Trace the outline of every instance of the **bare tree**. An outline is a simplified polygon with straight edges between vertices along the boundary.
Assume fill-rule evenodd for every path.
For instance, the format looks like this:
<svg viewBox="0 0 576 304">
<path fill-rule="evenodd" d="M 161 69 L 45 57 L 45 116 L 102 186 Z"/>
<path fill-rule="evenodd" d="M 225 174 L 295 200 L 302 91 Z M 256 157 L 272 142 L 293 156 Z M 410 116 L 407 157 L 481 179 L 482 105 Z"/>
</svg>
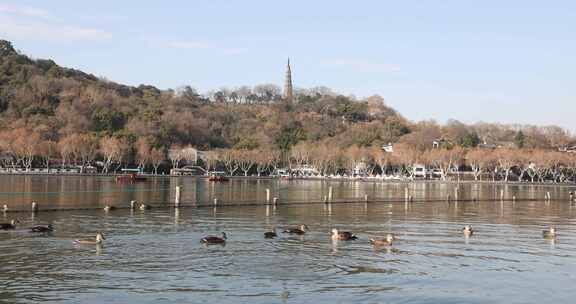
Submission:
<svg viewBox="0 0 576 304">
<path fill-rule="evenodd" d="M 236 170 L 238 170 L 239 166 L 237 162 L 236 151 L 231 149 L 221 149 L 219 152 L 221 159 L 230 175 L 233 176 Z"/>
<path fill-rule="evenodd" d="M 151 149 L 149 157 L 150 161 L 151 162 L 154 169 L 154 174 L 158 174 L 158 169 L 159 167 L 165 159 L 165 154 L 163 149 L 161 148 L 155 148 Z"/>
<path fill-rule="evenodd" d="M 13 149 L 19 162 L 25 167 L 26 171 L 29 171 L 32 166 L 32 163 L 39 150 L 40 135 L 38 133 L 30 131 L 26 129 L 21 128 L 13 131 L 14 141 Z"/>
<path fill-rule="evenodd" d="M 253 166 L 255 162 L 255 156 L 253 152 L 254 151 L 242 149 L 244 150 L 237 150 L 235 154 L 237 163 L 240 169 L 244 172 L 244 176 L 248 176 L 248 173 Z"/>
<path fill-rule="evenodd" d="M 81 167 L 80 172 L 83 173 L 86 166 L 90 165 L 90 164 L 95 158 L 97 154 L 98 150 L 98 142 L 95 136 L 88 134 L 81 134 L 76 136 L 76 141 L 77 147 L 76 145 L 77 155 L 79 156 L 81 163 Z"/>
<path fill-rule="evenodd" d="M 179 167 L 180 162 L 183 158 L 182 152 L 182 148 L 180 145 L 174 144 L 172 145 L 171 145 L 168 153 L 168 157 L 171 161 L 172 167 L 174 169 Z"/>
<path fill-rule="evenodd" d="M 123 143 L 118 138 L 107 136 L 109 137 L 104 137 L 100 139 L 100 152 L 104 158 L 103 173 L 108 173 L 110 167 L 114 162 L 118 162 L 122 159 L 123 149 Z"/>
<path fill-rule="evenodd" d="M 398 161 L 398 165 L 402 167 L 405 172 L 410 178 L 414 178 L 414 167 L 421 159 L 421 152 L 415 148 L 407 144 L 399 144 L 395 145 L 393 154 L 396 160 Z"/>
<path fill-rule="evenodd" d="M 474 149 L 467 151 L 466 158 L 471 168 L 474 175 L 475 180 L 481 180 L 482 174 L 486 172 L 488 165 L 491 160 L 490 155 L 492 151 L 480 149 L 476 148 L 478 149 Z"/>
<path fill-rule="evenodd" d="M 45 140 L 40 143 L 38 152 L 38 156 L 42 159 L 44 166 L 47 170 L 50 170 L 50 163 L 52 159 L 58 155 L 58 146 L 57 142 L 50 140 Z"/>
<path fill-rule="evenodd" d="M 136 154 L 136 159 L 138 163 L 138 167 L 142 170 L 144 170 L 145 166 L 150 162 L 151 158 L 151 151 L 152 151 L 150 142 L 149 141 L 146 137 L 142 137 L 137 140 L 135 144 Z"/>
<path fill-rule="evenodd" d="M 204 163 L 206 167 L 205 169 L 209 172 L 215 169 L 218 162 L 220 158 L 219 151 L 215 150 L 211 151 L 208 151 L 204 152 Z"/>
<path fill-rule="evenodd" d="M 66 136 L 60 139 L 58 143 L 58 150 L 60 154 L 61 162 L 61 167 L 65 167 L 66 165 L 71 163 L 72 161 L 76 159 L 76 155 L 75 136 L 74 134 Z"/>
<path fill-rule="evenodd" d="M 498 149 L 495 153 L 495 157 L 497 161 L 499 170 L 504 173 L 504 181 L 508 183 L 510 173 L 512 169 L 517 163 L 516 151 L 511 149 Z"/>
<path fill-rule="evenodd" d="M 293 168 L 292 164 L 293 162 L 296 167 L 301 167 L 305 164 L 309 164 L 310 154 L 310 147 L 308 143 L 306 142 L 300 142 L 292 147 L 290 151 L 290 162 L 289 162 Z"/>
<path fill-rule="evenodd" d="M 181 152 L 182 156 L 182 159 L 186 161 L 188 165 L 189 164 L 196 165 L 196 164 L 198 157 L 198 150 L 195 148 L 191 146 L 187 146 L 187 147 L 182 148 Z"/>
</svg>

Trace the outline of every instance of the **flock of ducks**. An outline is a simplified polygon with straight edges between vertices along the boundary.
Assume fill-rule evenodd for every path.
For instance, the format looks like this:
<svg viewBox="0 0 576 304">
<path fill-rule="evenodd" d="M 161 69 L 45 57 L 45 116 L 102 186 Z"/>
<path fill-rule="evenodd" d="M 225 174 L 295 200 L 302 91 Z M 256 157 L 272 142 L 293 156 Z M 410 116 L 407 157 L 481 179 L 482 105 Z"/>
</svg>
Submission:
<svg viewBox="0 0 576 304">
<path fill-rule="evenodd" d="M 331 234 L 331 238 L 334 240 L 340 240 L 344 241 L 357 240 L 357 236 L 351 232 L 345 231 L 340 231 L 337 229 L 332 229 Z M 100 245 L 106 239 L 102 232 L 97 232 L 94 238 L 81 239 L 77 239 L 73 241 L 74 244 L 95 245 Z M 199 242 L 206 244 L 225 244 L 227 240 L 227 234 L 223 231 L 220 236 L 215 236 L 211 235 L 203 237 Z M 391 246 L 395 238 L 393 234 L 389 234 L 384 238 L 380 239 L 374 238 L 369 239 L 370 243 L 375 246 Z M 303 235 L 310 230 L 307 225 L 300 225 L 298 226 L 284 229 L 282 232 L 286 234 Z M 51 233 L 54 229 L 51 223 L 46 225 L 35 225 L 28 230 L 32 233 Z M 0 230 L 13 230 L 21 221 L 14 219 L 9 223 L 0 223 Z M 278 236 L 276 227 L 271 231 L 264 232 L 264 237 L 270 239 Z M 104 210 L 112 210 L 107 205 Z"/>
<path fill-rule="evenodd" d="M 75 244 L 94 245 L 98 245 L 102 244 L 105 238 L 102 232 L 97 232 L 94 238 L 81 239 L 77 239 L 72 242 Z M 51 223 L 46 225 L 35 225 L 29 229 L 31 233 L 48 233 L 53 232 L 54 228 Z M 17 219 L 13 219 L 8 223 L 0 223 L 0 230 L 11 230 L 15 229 L 17 225 L 21 222 Z M 137 201 L 131 201 L 130 208 L 133 210 L 137 209 L 142 210 L 147 210 L 151 209 L 151 206 L 146 204 L 140 203 L 135 202 Z M 117 209 L 117 207 L 106 204 L 103 209 L 106 213 Z M 223 234 L 224 239 L 227 237 Z"/>
<path fill-rule="evenodd" d="M 340 231 L 335 228 L 331 230 L 331 239 L 337 241 L 348 241 L 357 240 L 358 238 L 354 233 L 347 231 Z M 396 239 L 395 234 L 388 234 L 383 238 L 369 238 L 370 244 L 376 247 L 385 246 L 391 246 Z M 94 238 L 82 239 L 73 240 L 74 244 L 95 245 L 102 244 L 105 239 L 103 233 L 97 232 Z M 203 237 L 199 242 L 206 244 L 225 244 L 227 240 L 227 234 L 223 231 L 220 236 L 215 236 L 211 235 Z M 287 234 L 304 235 L 309 229 L 307 225 L 300 225 L 298 226 L 284 229 L 282 232 Z M 45 225 L 35 225 L 30 228 L 31 233 L 51 233 L 55 228 L 50 224 Z M 542 231 L 543 238 L 548 239 L 554 239 L 558 236 L 556 227 L 552 226 L 547 229 Z M 9 223 L 0 223 L 0 230 L 13 230 L 21 221 L 14 219 Z M 461 230 L 462 234 L 467 237 L 472 236 L 475 231 L 471 225 L 466 225 Z M 268 239 L 275 238 L 278 236 L 276 227 L 271 231 L 264 232 L 264 237 Z M 139 204 L 139 209 L 147 208 Z M 103 210 L 112 210 L 106 206 Z"/>
<path fill-rule="evenodd" d="M 102 244 L 103 240 L 105 240 L 104 236 L 101 232 L 97 232 L 95 238 L 81 239 L 77 239 L 73 241 L 76 244 L 82 244 L 95 245 Z M 30 233 L 49 233 L 55 231 L 51 223 L 46 225 L 35 225 L 29 228 Z M 21 221 L 14 219 L 7 223 L 0 223 L 0 230 L 14 230 Z"/>
<path fill-rule="evenodd" d="M 369 243 L 375 247 L 387 247 L 392 246 L 397 237 L 390 233 L 383 238 L 369 238 Z M 335 228 L 331 230 L 331 239 L 337 241 L 348 241 L 357 240 L 358 238 L 354 233 L 347 231 L 340 231 Z M 226 233 L 222 232 L 222 237 L 214 236 L 208 236 L 201 239 L 201 242 L 207 244 L 225 244 L 227 239 Z M 284 229 L 283 233 L 302 235 L 309 231 L 308 225 L 300 225 L 296 227 Z M 552 226 L 547 229 L 542 231 L 542 234 L 545 239 L 555 239 L 557 235 L 556 227 Z M 475 231 L 471 225 L 466 225 L 460 230 L 465 237 L 471 237 Z M 264 237 L 268 239 L 277 237 L 277 227 L 272 230 L 264 233 Z"/>
<path fill-rule="evenodd" d="M 51 232 L 53 231 L 53 227 L 50 223 L 46 225 L 36 225 L 30 228 L 30 232 L 37 233 L 44 233 Z M 9 223 L 0 223 L 0 230 L 12 230 L 16 228 L 17 224 L 21 223 L 20 222 L 20 221 L 16 219 L 12 219 Z"/>
<path fill-rule="evenodd" d="M 358 238 L 354 233 L 347 231 L 340 231 L 335 228 L 331 230 L 331 239 L 337 241 L 348 241 L 357 240 Z M 393 234 L 388 234 L 383 238 L 369 238 L 369 243 L 375 247 L 385 246 L 390 247 L 397 238 Z M 74 240 L 74 244 L 94 245 L 101 245 L 106 238 L 101 232 L 97 232 L 94 238 L 82 239 L 78 239 Z M 221 236 L 215 236 L 211 235 L 203 237 L 200 242 L 206 244 L 225 244 L 227 240 L 227 236 L 225 232 L 221 232 Z M 295 227 L 285 228 L 282 232 L 286 234 L 303 235 L 311 229 L 306 225 L 303 224 Z M 35 233 L 51 233 L 55 228 L 50 224 L 46 225 L 36 225 L 30 228 L 30 232 Z M 541 232 L 544 239 L 555 239 L 557 235 L 557 231 L 556 227 L 552 226 Z M 0 230 L 12 230 L 21 222 L 15 218 L 8 223 L 0 223 Z M 133 201 L 129 204 L 131 209 L 148 210 L 151 206 Z M 466 225 L 461 230 L 462 234 L 467 237 L 472 236 L 475 231 L 471 225 Z M 278 236 L 276 226 L 270 231 L 264 232 L 264 238 L 270 239 Z M 107 212 L 117 209 L 115 206 L 107 205 L 102 209 Z"/>
</svg>

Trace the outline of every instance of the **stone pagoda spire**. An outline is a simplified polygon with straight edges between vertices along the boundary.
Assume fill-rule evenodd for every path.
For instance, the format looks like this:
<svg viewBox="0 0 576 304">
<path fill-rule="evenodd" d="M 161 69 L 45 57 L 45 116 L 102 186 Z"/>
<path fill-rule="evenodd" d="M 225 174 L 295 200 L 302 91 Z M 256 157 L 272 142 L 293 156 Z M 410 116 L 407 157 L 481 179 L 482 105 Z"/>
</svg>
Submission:
<svg viewBox="0 0 576 304">
<path fill-rule="evenodd" d="M 293 100 L 293 91 L 291 73 L 290 61 L 288 57 L 288 60 L 286 68 L 285 78 L 283 96 L 284 100 L 288 102 L 292 102 Z"/>
</svg>

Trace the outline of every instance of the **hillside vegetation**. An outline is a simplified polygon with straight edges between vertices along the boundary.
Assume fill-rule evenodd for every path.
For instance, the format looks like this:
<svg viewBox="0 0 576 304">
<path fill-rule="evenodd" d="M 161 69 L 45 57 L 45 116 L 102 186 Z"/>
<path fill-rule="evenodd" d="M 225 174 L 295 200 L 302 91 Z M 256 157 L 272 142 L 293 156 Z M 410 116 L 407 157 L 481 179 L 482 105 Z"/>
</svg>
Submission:
<svg viewBox="0 0 576 304">
<path fill-rule="evenodd" d="M 9 41 L 0 40 L 0 149 L 4 166 L 25 167 L 48 165 L 55 160 L 67 164 L 89 165 L 98 160 L 105 168 L 130 164 L 157 169 L 167 165 L 183 147 L 191 146 L 206 151 L 262 151 L 258 155 L 280 155 L 278 162 L 293 161 L 294 147 L 322 148 L 331 153 L 343 153 L 352 147 L 364 151 L 392 142 L 419 151 L 431 150 L 433 141 L 441 139 L 442 149 L 473 148 L 482 143 L 513 148 L 553 150 L 574 142 L 567 131 L 555 126 L 546 127 L 487 124 L 466 125 L 457 121 L 450 121 L 444 126 L 433 121 L 411 122 L 386 105 L 380 95 L 361 99 L 337 94 L 324 87 L 296 90 L 294 103 L 283 102 L 279 87 L 269 84 L 229 89 L 225 88 L 201 94 L 191 87 L 184 87 L 174 90 L 162 90 L 145 84 L 135 87 L 114 83 L 84 72 L 59 66 L 51 60 L 31 58 L 16 51 Z"/>
</svg>

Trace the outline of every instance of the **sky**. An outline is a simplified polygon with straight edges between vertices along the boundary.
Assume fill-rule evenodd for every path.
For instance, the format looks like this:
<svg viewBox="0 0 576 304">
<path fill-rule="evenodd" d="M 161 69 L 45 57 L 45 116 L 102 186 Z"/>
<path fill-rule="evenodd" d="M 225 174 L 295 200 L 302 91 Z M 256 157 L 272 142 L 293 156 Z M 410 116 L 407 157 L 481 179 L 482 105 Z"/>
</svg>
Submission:
<svg viewBox="0 0 576 304">
<path fill-rule="evenodd" d="M 491 122 L 547 125 L 559 125 L 576 134 L 576 1 L 409 1 L 342 1 L 338 0 L 290 1 L 215 0 L 207 1 L 114 1 L 110 0 L 88 1 L 67 0 L 37 1 L 0 1 L 0 38 L 12 41 L 17 49 L 34 58 L 49 58 L 61 65 L 78 69 L 118 82 L 131 85 L 148 84 L 164 89 L 189 85 L 203 92 L 213 89 L 267 83 L 282 85 L 286 60 L 290 56 L 295 87 L 327 86 L 339 93 L 361 98 L 377 94 L 383 96 L 386 103 L 411 120 L 435 120 L 442 123 L 451 118 L 468 123 Z"/>
</svg>

